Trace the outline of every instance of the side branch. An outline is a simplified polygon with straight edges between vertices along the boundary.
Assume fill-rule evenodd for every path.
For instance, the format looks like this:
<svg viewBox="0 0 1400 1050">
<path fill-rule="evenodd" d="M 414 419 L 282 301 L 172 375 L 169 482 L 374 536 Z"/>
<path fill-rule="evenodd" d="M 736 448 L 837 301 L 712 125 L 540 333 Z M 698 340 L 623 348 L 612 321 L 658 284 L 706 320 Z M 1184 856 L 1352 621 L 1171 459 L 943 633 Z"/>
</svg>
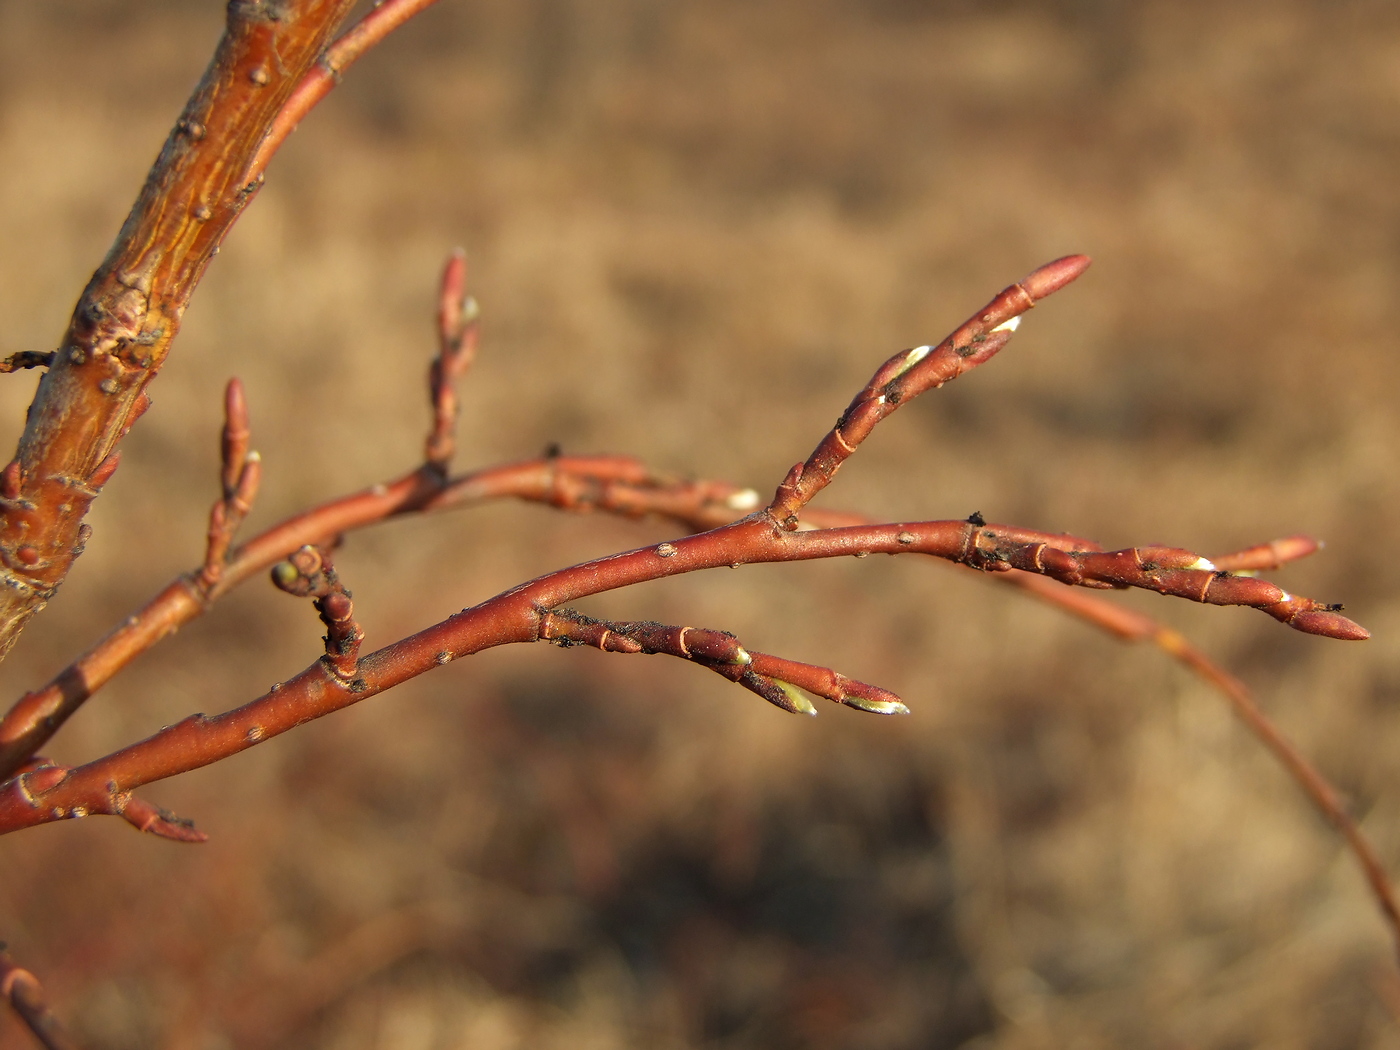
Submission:
<svg viewBox="0 0 1400 1050">
<path fill-rule="evenodd" d="M 778 489 L 768 513 L 783 529 L 796 529 L 801 510 L 831 481 L 839 468 L 880 423 L 904 403 L 929 390 L 936 389 L 990 359 L 1004 347 L 1018 327 L 1020 316 L 1041 300 L 1072 282 L 1090 266 L 1089 257 L 1075 254 L 1050 262 L 1001 292 L 936 346 L 921 346 L 895 355 L 879 368 L 863 389 L 857 394 L 833 428 L 804 462 L 795 466 Z"/>
<path fill-rule="evenodd" d="M 306 74 L 283 106 L 248 166 L 245 178 L 260 178 L 272 157 L 299 123 L 339 82 L 342 75 L 352 64 L 408 20 L 434 4 L 438 0 L 380 0 L 373 10 L 325 50 L 313 69 Z"/>
<path fill-rule="evenodd" d="M 538 637 L 564 646 L 587 645 L 609 652 L 670 655 L 696 662 L 749 689 L 776 706 L 789 712 L 813 715 L 817 712 L 799 688 L 856 709 L 882 714 L 908 714 L 908 709 L 894 693 L 843 676 L 833 670 L 746 650 L 732 634 L 700 628 L 671 626 L 654 622 L 621 622 L 597 620 L 570 609 L 539 609 Z"/>
</svg>

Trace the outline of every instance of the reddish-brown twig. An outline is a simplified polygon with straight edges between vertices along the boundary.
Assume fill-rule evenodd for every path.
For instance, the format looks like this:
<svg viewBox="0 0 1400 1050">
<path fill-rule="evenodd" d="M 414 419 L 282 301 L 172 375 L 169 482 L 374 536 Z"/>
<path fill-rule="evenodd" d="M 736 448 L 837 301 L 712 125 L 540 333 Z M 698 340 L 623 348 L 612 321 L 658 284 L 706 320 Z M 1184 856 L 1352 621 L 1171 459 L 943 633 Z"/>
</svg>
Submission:
<svg viewBox="0 0 1400 1050">
<path fill-rule="evenodd" d="M 81 813 L 114 813 L 133 788 L 224 759 L 264 740 L 401 683 L 442 664 L 502 644 L 539 640 L 542 612 L 594 594 L 707 568 L 875 553 L 925 553 L 964 563 L 982 558 L 974 538 L 983 527 L 962 521 L 860 526 L 793 532 L 778 529 L 761 513 L 712 531 L 558 570 L 517 587 L 359 660 L 354 691 L 319 662 L 259 699 L 216 717 L 194 715 L 140 743 L 71 771 L 50 786 L 26 783 L 33 773 L 17 777 L 0 790 L 0 831 L 11 831 Z M 1132 551 L 1114 552 L 1100 580 L 1146 586 L 1161 583 L 1149 572 L 1147 585 L 1133 579 L 1144 573 Z M 1052 551 L 1055 538 L 1020 532 L 1024 547 Z"/>
<path fill-rule="evenodd" d="M 309 510 L 275 526 L 239 547 L 224 565 L 215 584 L 205 587 L 201 569 L 175 580 L 47 684 L 21 698 L 0 721 L 0 781 L 9 778 L 87 700 L 135 658 L 204 613 L 222 595 L 307 544 L 323 543 L 337 535 L 401 515 L 463 507 L 501 498 L 515 498 L 575 511 L 599 510 L 629 517 L 659 514 L 697 531 L 725 524 L 760 501 L 754 490 L 716 482 L 696 482 L 660 477 L 630 456 L 583 456 L 540 459 L 488 468 L 444 484 L 432 471 L 420 470 Z"/>
<path fill-rule="evenodd" d="M 76 1050 L 77 1045 L 71 1038 L 48 1006 L 42 986 L 33 973 L 16 965 L 9 955 L 4 944 L 0 941 L 0 999 L 7 1000 L 17 1015 L 47 1050 Z"/>
<path fill-rule="evenodd" d="M 245 396 L 241 382 L 235 377 L 227 383 L 225 394 L 225 422 L 221 437 L 221 482 L 222 496 L 211 508 L 205 559 L 197 578 L 206 593 L 217 584 L 224 570 L 231 541 L 251 508 L 259 487 L 261 475 L 261 462 L 258 452 L 248 450 L 250 434 Z"/>
<path fill-rule="evenodd" d="M 352 596 L 340 581 L 326 551 L 307 544 L 272 569 L 272 580 L 279 589 L 298 597 L 310 597 L 326 629 L 324 662 L 334 677 L 353 692 L 359 689 L 357 674 L 359 652 L 364 636 L 363 631 L 354 619 Z"/>
<path fill-rule="evenodd" d="M 441 278 L 438 315 L 438 354 L 432 363 L 429 375 L 430 399 L 433 410 L 433 424 L 425 444 L 425 463 L 446 478 L 455 449 L 455 435 L 458 406 L 455 385 L 471 366 L 475 359 L 479 336 L 479 308 L 475 299 L 467 294 L 465 253 L 459 248 L 449 257 Z"/>
<path fill-rule="evenodd" d="M 439 631 L 454 635 L 454 644 L 443 651 L 449 659 L 493 645 L 539 637 L 534 608 L 552 608 L 579 597 L 647 580 L 720 565 L 866 554 L 876 551 L 931 554 L 987 570 L 1019 568 L 1051 575 L 1064 582 L 1098 586 L 1138 586 L 1214 603 L 1256 605 L 1302 629 L 1354 638 L 1363 633 L 1348 621 L 1315 603 L 1289 596 L 1271 584 L 1218 572 L 1193 553 L 1166 548 L 1103 553 L 1087 542 L 1006 527 L 988 528 L 981 520 L 876 526 L 858 525 L 807 532 L 789 531 L 804 502 L 829 480 L 838 465 L 896 402 L 947 380 L 988 354 L 988 341 L 999 347 L 1010 335 L 1009 322 L 1041 297 L 1083 272 L 1088 260 L 1072 257 L 1042 268 L 1001 294 L 935 351 L 898 355 L 878 371 L 838 426 L 806 462 L 793 469 L 770 508 L 743 521 L 700 535 L 551 574 L 470 610 L 391 649 L 397 654 L 423 646 Z M 475 617 L 487 621 L 499 616 L 498 629 L 479 641 L 472 638 Z M 379 689 L 402 680 L 397 674 L 416 661 L 397 658 Z M 513 596 L 535 594 L 533 606 L 508 608 Z M 406 479 L 405 497 L 428 481 L 420 475 Z M 356 498 L 357 503 L 379 499 L 373 492 Z M 404 677 L 426 670 L 425 664 Z"/>
<path fill-rule="evenodd" d="M 376 7 L 325 50 L 314 67 L 305 74 L 276 116 L 247 168 L 245 180 L 260 178 L 272 157 L 299 123 L 332 89 L 346 70 L 369 50 L 410 19 L 432 5 L 438 0 L 380 0 Z"/>
<path fill-rule="evenodd" d="M 588 645 L 607 652 L 653 654 L 663 654 L 694 661 L 753 691 L 776 706 L 793 713 L 813 714 L 817 711 L 797 687 L 857 709 L 882 714 L 908 714 L 908 709 L 893 693 L 846 677 L 830 669 L 788 660 L 745 649 L 732 634 L 700 628 L 672 626 L 653 622 L 622 622 L 597 620 L 568 608 L 539 611 L 539 638 L 563 645 Z"/>
<path fill-rule="evenodd" d="M 1392 935 L 1396 954 L 1400 958 L 1400 901 L 1376 849 L 1359 826 L 1339 792 L 1278 729 L 1258 705 L 1248 687 L 1209 658 L 1181 634 L 1137 612 L 1099 600 L 1093 596 L 1056 587 L 1050 580 L 1025 573 L 1012 573 L 1002 577 L 1010 583 L 1128 642 L 1147 641 L 1167 653 L 1225 697 L 1238 717 L 1258 740 L 1269 750 L 1327 820 L 1339 831 L 1358 863 Z M 1215 559 L 1218 564 L 1281 564 L 1316 550 L 1316 543 L 1305 536 L 1290 538 Z"/>
<path fill-rule="evenodd" d="M 783 529 L 796 529 L 801 509 L 830 482 L 839 468 L 882 420 L 923 392 L 938 388 L 994 356 L 1008 342 L 1019 324 L 1019 316 L 1084 273 L 1092 261 L 1085 255 L 1071 255 L 1046 264 L 1003 291 L 936 346 L 921 346 L 896 354 L 881 366 L 806 460 L 795 466 L 780 486 L 767 512 Z"/>
</svg>

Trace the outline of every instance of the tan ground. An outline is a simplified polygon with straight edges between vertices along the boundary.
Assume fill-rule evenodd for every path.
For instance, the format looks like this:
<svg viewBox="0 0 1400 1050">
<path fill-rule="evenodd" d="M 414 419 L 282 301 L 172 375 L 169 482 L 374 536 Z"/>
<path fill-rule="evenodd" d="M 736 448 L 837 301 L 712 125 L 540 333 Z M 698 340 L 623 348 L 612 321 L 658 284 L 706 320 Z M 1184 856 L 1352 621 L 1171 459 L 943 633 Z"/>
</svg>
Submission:
<svg viewBox="0 0 1400 1050">
<path fill-rule="evenodd" d="M 1400 871 L 1400 569 L 1389 545 L 1400 523 L 1396 339 L 1400 308 L 1400 8 L 1389 2 L 1025 0 L 447 0 L 355 70 L 277 159 L 265 190 L 211 270 L 117 477 L 96 509 L 90 553 L 3 669 L 9 695 L 40 682 L 177 572 L 197 563 L 215 476 L 218 389 L 233 372 L 246 380 L 267 480 L 253 526 L 409 467 L 420 448 L 435 273 L 450 246 L 465 244 L 486 318 L 483 357 L 464 394 L 461 467 L 564 449 L 637 452 L 664 469 L 771 487 L 888 353 L 934 339 L 1031 266 L 1073 250 L 1094 255 L 1094 270 L 1034 315 L 1002 358 L 887 422 L 824 500 L 895 518 L 985 516 L 1123 545 L 1160 540 L 1210 553 L 1301 530 L 1327 539 L 1324 553 L 1278 577 L 1291 590 L 1341 602 L 1377 636 L 1363 646 L 1303 637 L 1260 615 L 1129 595 L 1120 599 L 1178 625 L 1258 689 L 1268 708 L 1353 798 L 1393 870 Z M 589 611 L 729 628 L 754 647 L 831 665 L 905 695 L 914 717 L 884 720 L 834 708 L 800 721 L 691 666 L 552 649 L 489 653 L 150 793 L 212 834 L 206 847 L 177 847 L 98 819 L 43 828 L 0 843 L 0 932 L 91 1047 L 562 1048 L 1340 1048 L 1396 1046 L 1397 975 L 1380 921 L 1338 841 L 1212 694 L 1151 650 L 1127 648 L 988 582 L 914 562 L 872 559 L 693 577 L 594 602 Z M 216 0 L 0 0 L 0 350 L 50 348 L 218 36 Z M 507 505 L 355 535 L 340 562 L 376 646 L 547 568 L 663 537 L 665 529 Z M 256 583 L 130 670 L 54 742 L 64 762 L 98 755 L 189 713 L 232 707 L 316 658 L 318 626 L 306 607 Z M 17 435 L 32 379 L 6 378 L 2 441 Z M 29 1045 L 5 1017 L 0 1047 Z"/>
</svg>

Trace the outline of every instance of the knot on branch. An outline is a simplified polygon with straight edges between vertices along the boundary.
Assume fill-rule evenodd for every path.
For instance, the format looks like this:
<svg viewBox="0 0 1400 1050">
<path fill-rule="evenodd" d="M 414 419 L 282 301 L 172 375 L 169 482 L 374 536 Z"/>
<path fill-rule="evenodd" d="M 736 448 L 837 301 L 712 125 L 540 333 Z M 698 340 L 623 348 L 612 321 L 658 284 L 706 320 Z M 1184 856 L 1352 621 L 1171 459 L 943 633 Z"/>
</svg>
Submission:
<svg viewBox="0 0 1400 1050">
<path fill-rule="evenodd" d="M 323 662 L 336 680 L 352 691 L 362 691 L 364 687 L 357 674 L 359 650 L 365 634 L 354 618 L 352 596 L 340 581 L 326 552 L 314 546 L 306 545 L 272 568 L 271 579 L 278 588 L 294 596 L 314 598 L 313 605 L 327 629 Z"/>
</svg>

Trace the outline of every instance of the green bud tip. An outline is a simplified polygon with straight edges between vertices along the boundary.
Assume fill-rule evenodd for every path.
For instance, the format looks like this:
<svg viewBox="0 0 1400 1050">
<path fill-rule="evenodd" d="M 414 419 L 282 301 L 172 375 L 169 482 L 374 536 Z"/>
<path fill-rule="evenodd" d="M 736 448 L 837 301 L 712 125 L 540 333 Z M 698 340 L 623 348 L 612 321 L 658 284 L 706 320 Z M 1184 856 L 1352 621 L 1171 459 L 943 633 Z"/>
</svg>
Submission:
<svg viewBox="0 0 1400 1050">
<path fill-rule="evenodd" d="M 790 683 L 776 679 L 772 679 L 773 683 L 786 695 L 790 702 L 793 713 L 815 716 L 817 712 L 815 707 L 807 697 L 804 692 Z"/>
<path fill-rule="evenodd" d="M 887 715 L 906 715 L 910 713 L 908 707 L 899 699 L 880 700 L 855 696 L 849 696 L 842 699 L 841 703 L 856 709 L 876 714 Z"/>
</svg>

